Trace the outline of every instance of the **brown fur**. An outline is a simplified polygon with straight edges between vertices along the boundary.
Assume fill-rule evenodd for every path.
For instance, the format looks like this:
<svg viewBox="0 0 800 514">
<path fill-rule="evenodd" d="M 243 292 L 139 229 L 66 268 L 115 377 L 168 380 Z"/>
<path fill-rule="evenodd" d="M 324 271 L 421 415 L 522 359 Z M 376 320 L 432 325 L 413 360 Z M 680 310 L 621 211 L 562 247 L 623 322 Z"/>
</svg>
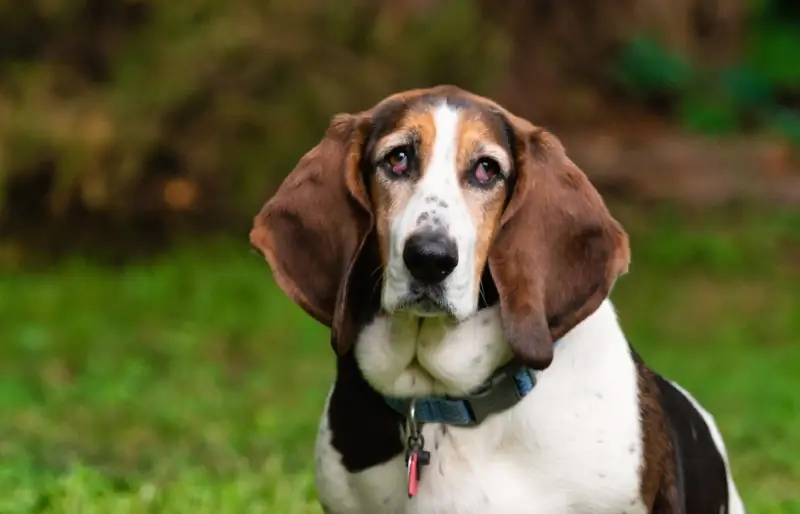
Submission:
<svg viewBox="0 0 800 514">
<path fill-rule="evenodd" d="M 474 190 L 468 186 L 467 176 L 460 176 L 462 190 L 473 222 L 478 229 L 478 238 L 476 252 L 476 284 L 480 280 L 494 233 L 499 222 L 506 192 L 505 184 L 487 191 Z M 409 109 L 397 122 L 394 130 L 380 138 L 372 152 L 381 156 L 394 141 L 406 139 L 405 134 L 412 134 L 417 143 L 418 168 L 414 172 L 416 180 L 422 179 L 427 170 L 436 136 L 436 129 L 430 108 Z M 413 182 L 393 181 L 377 173 L 371 193 L 382 265 L 384 269 L 388 263 L 388 250 L 389 228 L 393 219 L 403 210 L 413 194 Z M 485 146 L 490 145 L 502 149 L 502 142 L 498 140 L 484 113 L 480 110 L 465 110 L 461 115 L 461 129 L 457 143 L 458 153 L 456 160 L 457 169 L 465 175 L 469 172 L 476 156 Z"/>
<path fill-rule="evenodd" d="M 338 353 L 345 351 L 346 341 L 352 338 L 354 327 L 353 314 L 349 308 L 348 285 L 351 270 L 373 225 L 373 218 L 363 183 L 358 176 L 358 164 L 365 127 L 369 119 L 368 112 L 357 115 L 342 114 L 334 117 L 322 141 L 304 156 L 255 218 L 250 241 L 265 257 L 273 271 L 275 279 L 284 292 L 310 315 L 332 329 L 332 344 Z"/>
<path fill-rule="evenodd" d="M 668 426 L 668 422 L 660 400 L 661 396 L 652 371 L 646 367 L 642 361 L 637 358 L 638 383 L 644 453 L 641 475 L 640 491 L 642 500 L 648 511 L 657 514 L 676 514 L 682 511 L 676 483 L 676 464 L 673 455 L 673 445 Z"/>
<path fill-rule="evenodd" d="M 372 193 L 373 207 L 376 219 L 376 225 L 382 265 L 385 269 L 388 262 L 388 250 L 389 228 L 391 222 L 412 197 L 413 190 L 408 183 L 390 180 L 377 173 Z M 401 119 L 393 133 L 386 136 L 376 145 L 375 153 L 380 153 L 392 135 L 403 132 L 413 133 L 419 142 L 419 167 L 417 171 L 421 177 L 427 167 L 427 163 L 436 134 L 433 118 L 429 112 L 411 112 Z"/>
<path fill-rule="evenodd" d="M 466 200 L 474 225 L 478 228 L 475 254 L 476 256 L 475 283 L 479 283 L 494 236 L 502 216 L 507 187 L 504 183 L 504 187 L 494 188 L 488 191 L 470 191 L 465 194 Z M 502 148 L 502 142 L 497 140 L 482 113 L 465 113 L 462 117 L 462 129 L 458 146 L 459 152 L 457 159 L 458 169 L 467 170 L 471 162 L 487 142 Z"/>
<path fill-rule="evenodd" d="M 516 117 L 511 117 L 519 147 L 518 177 L 515 194 L 505 212 L 489 257 L 490 269 L 498 289 L 505 332 L 516 355 L 535 368 L 546 368 L 553 358 L 553 342 L 565 334 L 594 311 L 607 296 L 617 277 L 628 270 L 629 252 L 627 236 L 617 221 L 613 219 L 599 194 L 582 171 L 567 157 L 561 144 L 554 136 Z"/>
</svg>

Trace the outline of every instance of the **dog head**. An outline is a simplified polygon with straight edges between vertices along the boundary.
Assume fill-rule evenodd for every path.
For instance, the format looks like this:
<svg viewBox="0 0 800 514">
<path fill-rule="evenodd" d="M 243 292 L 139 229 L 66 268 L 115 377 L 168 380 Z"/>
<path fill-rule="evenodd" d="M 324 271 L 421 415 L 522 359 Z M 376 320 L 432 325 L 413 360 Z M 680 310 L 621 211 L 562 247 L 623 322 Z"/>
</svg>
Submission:
<svg viewBox="0 0 800 514">
<path fill-rule="evenodd" d="M 332 329 L 332 345 L 340 356 L 348 352 L 363 322 L 379 310 L 390 316 L 401 312 L 420 317 L 446 317 L 461 323 L 477 313 L 485 287 L 497 292 L 504 334 L 516 358 L 537 370 L 548 366 L 553 356 L 553 342 L 597 309 L 620 274 L 627 270 L 629 253 L 627 237 L 585 175 L 570 161 L 558 139 L 487 99 L 448 85 L 394 94 L 363 113 L 335 115 L 322 141 L 304 156 L 256 217 L 250 240 L 265 255 L 282 290 L 312 316 Z"/>
</svg>

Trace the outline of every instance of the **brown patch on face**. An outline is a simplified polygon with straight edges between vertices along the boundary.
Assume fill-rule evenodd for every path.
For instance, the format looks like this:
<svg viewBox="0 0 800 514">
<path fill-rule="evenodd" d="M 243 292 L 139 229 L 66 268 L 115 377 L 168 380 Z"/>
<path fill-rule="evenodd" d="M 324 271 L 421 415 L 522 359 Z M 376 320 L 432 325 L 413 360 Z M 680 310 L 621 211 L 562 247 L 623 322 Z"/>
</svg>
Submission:
<svg viewBox="0 0 800 514">
<path fill-rule="evenodd" d="M 403 210 L 413 194 L 413 185 L 422 175 L 427 166 L 436 136 L 434 121 L 431 112 L 421 109 L 409 109 L 383 134 L 378 139 L 372 151 L 371 162 L 375 169 L 369 171 L 375 174 L 371 191 L 371 198 L 375 215 L 381 261 L 384 268 L 388 265 L 391 221 Z M 381 165 L 381 159 L 376 157 L 385 154 L 388 149 L 396 148 L 401 141 L 411 147 L 413 151 L 409 158 L 407 178 L 392 178 Z"/>
<path fill-rule="evenodd" d="M 400 197 L 396 199 L 404 204 L 412 195 L 401 188 L 393 188 L 391 184 L 386 184 L 382 181 L 376 181 L 371 191 L 371 197 L 375 214 L 376 227 L 376 231 L 378 235 L 379 253 L 383 269 L 387 268 L 389 257 L 389 244 L 390 222 L 395 213 L 396 209 L 393 205 L 394 197 Z M 393 189 L 399 189 L 400 191 L 393 192 Z"/>
<path fill-rule="evenodd" d="M 476 161 L 484 156 L 502 162 L 501 166 L 507 171 L 511 161 L 511 156 L 505 148 L 506 145 L 496 125 L 492 123 L 487 113 L 476 109 L 462 111 L 458 143 L 457 167 L 463 174 L 462 187 L 465 201 L 476 230 L 475 265 L 475 282 L 479 288 L 481 277 L 495 233 L 499 226 L 507 192 L 507 182 L 501 178 L 492 187 L 485 189 L 473 186 L 469 181 L 469 176 L 473 171 Z"/>
<path fill-rule="evenodd" d="M 403 211 L 414 193 L 414 185 L 424 174 L 429 162 L 436 136 L 433 110 L 443 101 L 450 100 L 453 107 L 459 109 L 459 125 L 456 162 L 462 193 L 472 221 L 476 229 L 476 243 L 475 282 L 478 287 L 495 233 L 499 226 L 507 193 L 507 182 L 499 179 L 491 188 L 481 188 L 469 183 L 469 176 L 479 158 L 489 157 L 501 163 L 504 170 L 508 171 L 512 165 L 512 160 L 503 131 L 503 126 L 495 110 L 495 105 L 481 98 L 445 86 L 419 92 L 412 98 L 404 97 L 405 112 L 395 118 L 377 138 L 372 153 L 375 178 L 371 191 L 382 264 L 385 268 L 389 262 L 390 228 L 392 220 Z M 410 180 L 396 180 L 387 175 L 375 158 L 404 140 L 413 140 L 415 153 Z"/>
</svg>

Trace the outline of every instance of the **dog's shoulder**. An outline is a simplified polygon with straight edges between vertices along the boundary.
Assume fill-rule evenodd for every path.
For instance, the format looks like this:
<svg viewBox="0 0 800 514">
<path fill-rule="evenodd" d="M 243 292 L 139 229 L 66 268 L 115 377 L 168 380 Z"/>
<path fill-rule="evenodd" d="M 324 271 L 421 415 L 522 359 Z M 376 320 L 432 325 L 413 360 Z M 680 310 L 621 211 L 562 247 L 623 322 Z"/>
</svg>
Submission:
<svg viewBox="0 0 800 514">
<path fill-rule="evenodd" d="M 372 494 L 388 481 L 402 483 L 402 476 L 385 477 L 386 470 L 393 470 L 385 464 L 402 458 L 404 452 L 400 429 L 402 421 L 399 415 L 386 404 L 383 398 L 368 385 L 351 353 L 337 359 L 337 374 L 325 403 L 317 434 L 315 456 L 315 470 L 316 488 L 324 513 L 355 513 L 370 512 Z M 355 476 L 360 476 L 362 480 L 351 480 Z"/>
<path fill-rule="evenodd" d="M 679 385 L 647 367 L 639 355 L 632 350 L 639 374 L 640 404 L 645 445 L 645 464 L 642 478 L 644 495 L 652 498 L 653 512 L 660 514 L 674 514 L 715 513 L 744 514 L 744 507 L 734 484 L 729 467 L 725 445 L 714 418 L 691 394 Z"/>
<path fill-rule="evenodd" d="M 383 397 L 367 384 L 351 352 L 338 359 L 336 380 L 329 397 L 325 413 L 326 421 L 331 430 L 330 439 L 331 445 L 341 456 L 342 463 L 347 471 L 351 473 L 359 472 L 387 461 L 403 452 L 403 446 L 399 429 L 403 421 L 400 415 L 387 405 Z"/>
</svg>

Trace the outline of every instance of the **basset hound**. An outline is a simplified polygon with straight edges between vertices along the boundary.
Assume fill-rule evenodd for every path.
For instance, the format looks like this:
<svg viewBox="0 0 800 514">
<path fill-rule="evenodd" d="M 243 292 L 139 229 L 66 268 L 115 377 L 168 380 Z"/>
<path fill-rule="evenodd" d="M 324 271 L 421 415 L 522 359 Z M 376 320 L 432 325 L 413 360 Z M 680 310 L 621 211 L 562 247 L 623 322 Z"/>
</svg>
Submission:
<svg viewBox="0 0 800 514">
<path fill-rule="evenodd" d="M 486 98 L 447 85 L 394 94 L 363 113 L 335 115 L 321 141 L 302 158 L 255 218 L 250 243 L 264 255 L 281 290 L 311 316 L 331 329 L 331 343 L 336 355 L 336 378 L 326 401 L 316 441 L 316 488 L 326 514 L 740 514 L 745 512 L 730 471 L 724 443 L 713 418 L 682 388 L 649 369 L 628 343 L 608 297 L 613 284 L 629 265 L 628 237 L 583 172 L 567 156 L 558 138 Z"/>
</svg>

